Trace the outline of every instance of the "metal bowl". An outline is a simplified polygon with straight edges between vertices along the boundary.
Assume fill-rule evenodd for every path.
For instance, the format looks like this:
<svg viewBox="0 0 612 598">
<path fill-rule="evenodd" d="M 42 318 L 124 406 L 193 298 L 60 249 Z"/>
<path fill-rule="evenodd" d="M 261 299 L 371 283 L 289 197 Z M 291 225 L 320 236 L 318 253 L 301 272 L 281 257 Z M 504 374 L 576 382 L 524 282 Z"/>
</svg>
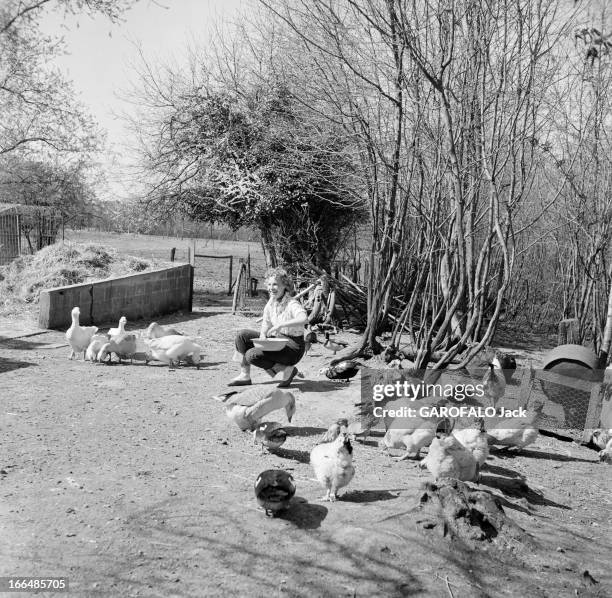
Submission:
<svg viewBox="0 0 612 598">
<path fill-rule="evenodd" d="M 274 352 L 279 351 L 286 347 L 289 339 L 277 338 L 268 338 L 266 339 L 253 339 L 253 344 L 255 347 L 263 349 L 265 351 Z"/>
</svg>

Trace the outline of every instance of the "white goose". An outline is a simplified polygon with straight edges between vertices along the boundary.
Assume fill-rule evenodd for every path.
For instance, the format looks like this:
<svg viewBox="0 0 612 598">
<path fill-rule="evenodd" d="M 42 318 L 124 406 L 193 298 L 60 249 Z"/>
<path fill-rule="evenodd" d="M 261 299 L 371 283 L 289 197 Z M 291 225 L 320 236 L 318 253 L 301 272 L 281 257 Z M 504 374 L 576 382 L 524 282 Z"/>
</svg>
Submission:
<svg viewBox="0 0 612 598">
<path fill-rule="evenodd" d="M 171 327 L 164 327 L 156 322 L 152 322 L 147 329 L 145 333 L 145 338 L 151 339 L 164 337 L 167 336 L 177 335 L 184 336 L 181 332 Z"/>
<path fill-rule="evenodd" d="M 289 422 L 291 421 L 296 409 L 296 403 L 294 395 L 290 392 L 279 388 L 262 388 L 254 387 L 241 392 L 235 391 L 213 397 L 226 404 L 226 416 L 238 425 L 241 430 L 255 430 L 262 418 L 273 411 L 284 408 Z"/>
<path fill-rule="evenodd" d="M 108 333 L 110 337 L 125 334 L 125 326 L 127 322 L 126 316 L 122 316 L 119 321 L 119 324 L 117 328 L 111 328 Z"/>
<path fill-rule="evenodd" d="M 190 356 L 197 369 L 199 369 L 200 355 L 203 351 L 202 347 L 189 338 L 181 335 L 171 335 L 158 338 L 144 340 L 148 346 L 146 361 L 147 364 L 153 358 L 167 364 L 171 367 L 174 367 L 174 362 Z"/>
<path fill-rule="evenodd" d="M 73 359 L 79 353 L 83 353 L 83 359 L 85 359 L 85 353 L 90 343 L 92 337 L 99 329 L 95 326 L 85 327 L 80 326 L 79 322 L 80 312 L 80 308 L 77 306 L 71 310 L 72 323 L 65 335 L 68 342 L 71 347 L 71 352 L 68 359 Z"/>
<path fill-rule="evenodd" d="M 93 362 L 97 361 L 98 355 L 101 349 L 105 344 L 109 342 L 109 336 L 106 334 L 94 334 L 91 339 L 86 351 L 85 359 Z"/>
</svg>

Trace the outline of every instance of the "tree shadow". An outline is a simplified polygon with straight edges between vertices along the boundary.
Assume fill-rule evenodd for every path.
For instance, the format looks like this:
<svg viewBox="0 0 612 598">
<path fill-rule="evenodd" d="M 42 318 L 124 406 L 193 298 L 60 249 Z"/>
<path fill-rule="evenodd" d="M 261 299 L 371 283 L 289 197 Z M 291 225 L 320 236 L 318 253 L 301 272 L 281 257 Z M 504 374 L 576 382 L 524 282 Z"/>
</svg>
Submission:
<svg viewBox="0 0 612 598">
<path fill-rule="evenodd" d="M 11 350 L 24 351 L 48 347 L 46 346 L 50 344 L 47 342 L 40 342 L 28 340 L 24 340 L 20 338 L 16 338 L 6 337 L 0 336 L 0 346 L 5 349 Z"/>
<path fill-rule="evenodd" d="M 490 473 L 496 475 L 503 476 L 514 479 L 518 479 L 525 480 L 524 476 L 518 472 L 501 466 L 500 466 L 487 463 L 482 467 L 481 471 L 486 473 Z"/>
<path fill-rule="evenodd" d="M 19 369 L 39 365 L 35 363 L 9 359 L 0 357 L 0 374 L 12 371 Z"/>
<path fill-rule="evenodd" d="M 500 490 L 507 496 L 515 498 L 524 498 L 531 504 L 541 506 L 549 506 L 566 510 L 573 510 L 569 506 L 547 499 L 542 493 L 530 488 L 526 482 L 520 479 L 511 479 L 496 476 L 482 475 L 480 479 L 480 486 L 485 485 Z"/>
<path fill-rule="evenodd" d="M 393 494 L 387 490 L 352 490 L 342 495 L 338 500 L 356 503 L 366 503 L 384 501 L 398 499 L 397 495 Z"/>
</svg>

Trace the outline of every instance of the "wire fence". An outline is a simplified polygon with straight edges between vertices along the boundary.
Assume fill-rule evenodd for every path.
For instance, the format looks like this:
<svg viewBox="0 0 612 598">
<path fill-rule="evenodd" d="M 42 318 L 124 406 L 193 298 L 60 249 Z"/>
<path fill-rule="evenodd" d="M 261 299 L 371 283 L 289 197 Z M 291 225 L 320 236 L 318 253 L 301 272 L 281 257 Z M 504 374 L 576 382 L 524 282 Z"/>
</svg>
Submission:
<svg viewBox="0 0 612 598">
<path fill-rule="evenodd" d="M 6 265 L 21 255 L 31 254 L 55 242 L 62 226 L 62 219 L 61 214 L 51 208 L 39 206 L 30 206 L 15 204 L 0 204 L 0 265 Z"/>
</svg>

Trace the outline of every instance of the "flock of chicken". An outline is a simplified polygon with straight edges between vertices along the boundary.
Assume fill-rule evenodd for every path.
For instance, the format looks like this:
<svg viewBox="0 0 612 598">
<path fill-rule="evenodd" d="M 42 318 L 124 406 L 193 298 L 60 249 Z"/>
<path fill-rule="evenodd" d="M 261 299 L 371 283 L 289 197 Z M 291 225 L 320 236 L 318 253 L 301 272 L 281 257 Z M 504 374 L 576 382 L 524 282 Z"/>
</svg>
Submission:
<svg viewBox="0 0 612 598">
<path fill-rule="evenodd" d="M 428 447 L 427 455 L 419 463 L 419 468 L 427 468 L 435 479 L 453 478 L 465 481 L 479 481 L 481 468 L 489 456 L 489 445 L 496 445 L 519 450 L 533 443 L 539 434 L 536 422 L 544 406 L 544 400 L 534 402 L 526 417 L 508 418 L 487 431 L 484 418 L 478 418 L 473 427 L 458 430 L 445 418 L 415 418 L 384 421 L 386 432 L 380 444 L 384 450 L 404 449 L 404 454 L 396 459 L 418 458 L 422 449 Z M 287 439 L 288 433 L 280 423 L 263 419 L 271 412 L 283 409 L 289 423 L 296 412 L 295 395 L 283 388 L 250 387 L 242 392 L 233 391 L 213 397 L 225 404 L 227 416 L 242 430 L 252 432 L 255 443 L 261 445 L 262 451 L 279 449 Z M 361 434 L 365 442 L 371 428 L 363 425 L 367 412 L 362 410 L 352 421 L 338 419 L 310 452 L 310 462 L 316 478 L 326 492 L 322 500 L 335 501 L 339 490 L 350 483 L 354 475 L 352 439 Z M 92 362 L 112 361 L 112 353 L 119 359 L 133 359 L 137 351 L 137 336 L 125 331 L 126 317 L 120 317 L 118 328 L 112 328 L 105 334 L 100 334 L 95 326 L 84 327 L 79 324 L 80 309 L 76 306 L 71 312 L 72 324 L 65 335 L 71 348 L 70 360 L 81 353 Z M 156 359 L 173 367 L 176 362 L 190 360 L 199 367 L 202 348 L 192 340 L 173 328 L 165 328 L 154 322 L 147 328 L 143 339 L 146 346 L 145 362 Z M 288 507 L 296 489 L 293 477 L 287 471 L 276 469 L 262 472 L 257 478 L 254 489 L 256 498 L 267 514 L 272 516 Z M 483 380 L 486 395 L 494 405 L 502 396 L 517 364 L 496 358 L 489 365 L 489 370 Z M 346 360 L 319 371 L 331 379 L 349 380 L 357 374 L 361 366 L 358 362 Z M 591 440 L 601 448 L 600 460 L 612 463 L 612 430 L 596 430 Z M 323 346 L 334 354 L 347 346 L 343 343 L 332 339 L 326 331 Z M 318 341 L 316 333 L 310 329 L 305 336 L 308 347 Z M 358 403 L 362 408 L 371 409 L 371 403 Z"/>
<path fill-rule="evenodd" d="M 538 406 L 533 410 L 531 417 L 509 422 L 486 432 L 483 419 L 478 420 L 479 427 L 453 431 L 452 426 L 441 434 L 439 428 L 443 418 L 413 419 L 410 428 L 406 428 L 406 419 L 390 421 L 381 444 L 384 448 L 404 448 L 406 452 L 400 459 L 418 456 L 422 448 L 429 447 L 428 455 L 420 462 L 420 467 L 426 467 L 435 478 L 454 478 L 466 481 L 477 481 L 481 467 L 489 456 L 489 442 L 519 449 L 533 442 L 539 433 L 533 422 L 542 408 Z M 263 421 L 266 416 L 274 411 L 284 409 L 289 423 L 295 414 L 296 404 L 294 393 L 278 388 L 254 387 L 241 392 L 233 391 L 213 397 L 226 405 L 226 416 L 244 431 L 252 431 L 255 443 L 274 451 L 287 441 L 288 433 L 279 422 Z M 326 491 L 323 500 L 336 501 L 338 490 L 349 484 L 355 473 L 351 440 L 355 435 L 355 426 L 362 427 L 363 421 L 360 413 L 351 423 L 345 419 L 336 420 L 310 453 L 310 462 L 316 478 Z M 273 515 L 287 508 L 296 490 L 294 479 L 288 472 L 281 470 L 267 470 L 259 475 L 255 483 L 255 496 L 267 515 Z M 494 359 L 484 381 L 488 396 L 496 400 L 503 395 L 506 383 L 505 373 L 510 379 L 512 372 L 503 371 L 499 359 Z M 393 424 L 402 421 L 401 429 Z"/>
<path fill-rule="evenodd" d="M 98 333 L 98 328 L 94 326 L 81 326 L 79 322 L 80 316 L 80 307 L 74 307 L 71 312 L 72 324 L 66 332 L 66 338 L 71 348 L 70 360 L 82 353 L 83 359 L 101 363 L 111 363 L 113 353 L 121 364 L 122 359 L 129 359 L 131 364 L 137 352 L 138 339 L 136 334 L 127 332 L 125 328 L 127 320 L 123 315 L 120 319 L 118 327 L 109 329 L 108 333 Z M 191 360 L 199 370 L 202 348 L 191 339 L 173 328 L 165 328 L 153 321 L 146 330 L 143 340 L 147 347 L 145 354 L 145 364 L 154 359 L 167 364 L 172 368 L 176 362 Z"/>
</svg>

